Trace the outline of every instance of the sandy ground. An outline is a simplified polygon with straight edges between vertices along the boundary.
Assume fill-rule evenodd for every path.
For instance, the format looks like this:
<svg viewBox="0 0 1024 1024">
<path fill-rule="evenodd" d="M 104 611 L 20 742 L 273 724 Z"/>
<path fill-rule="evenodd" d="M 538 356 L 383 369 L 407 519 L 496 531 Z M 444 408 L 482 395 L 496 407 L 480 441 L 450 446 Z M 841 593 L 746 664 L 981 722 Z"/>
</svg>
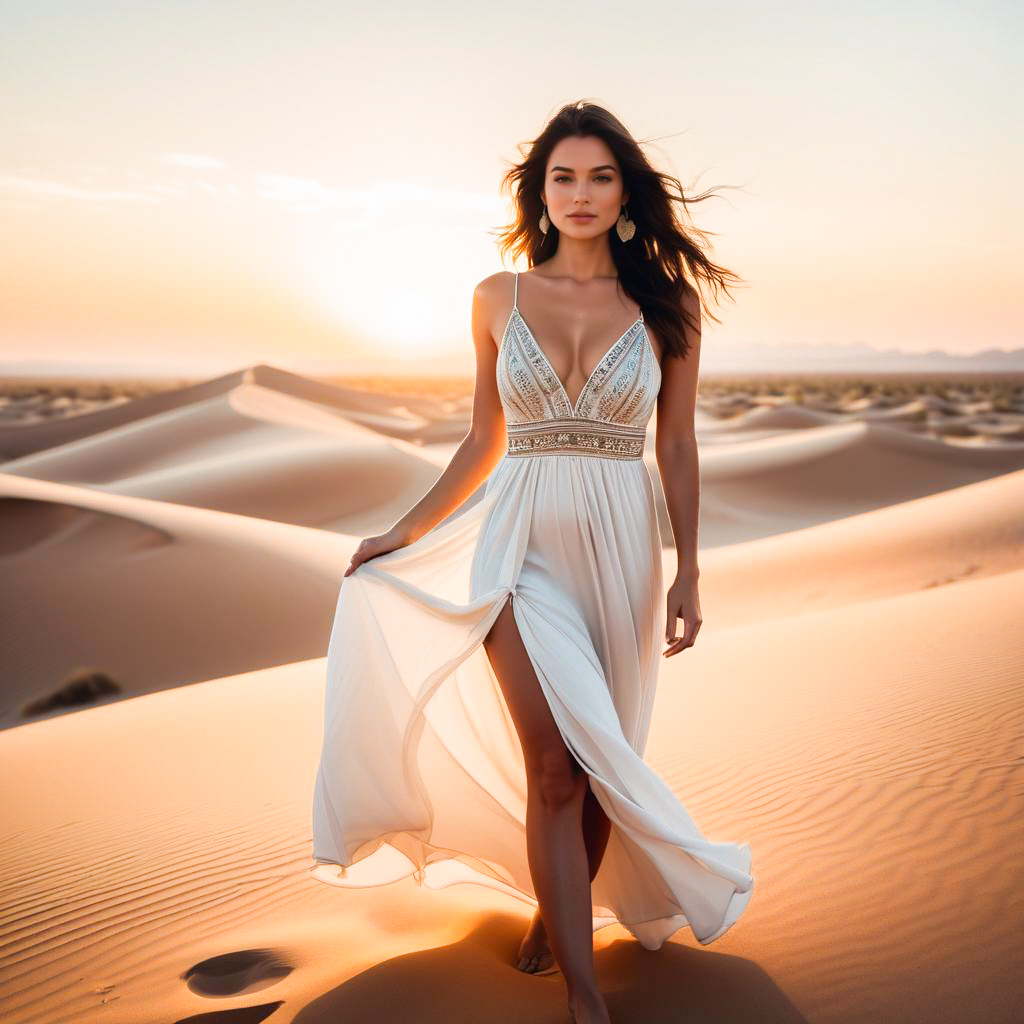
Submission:
<svg viewBox="0 0 1024 1024">
<path fill-rule="evenodd" d="M 0 622 L 5 668 L 0 704 L 0 987 L 4 1021 L 29 1022 L 482 1021 L 564 1021 L 563 979 L 522 976 L 511 964 L 531 907 L 473 884 L 432 892 L 409 880 L 377 889 L 346 891 L 310 879 L 310 796 L 319 750 L 326 645 L 340 576 L 359 537 L 390 523 L 434 481 L 457 437 L 449 409 L 391 395 L 357 395 L 294 378 L 244 375 L 42 425 L 0 469 Z M 664 662 L 647 756 L 711 837 L 752 843 L 756 892 L 742 920 L 708 949 L 684 931 L 652 954 L 614 925 L 595 933 L 599 979 L 616 1021 L 1016 1021 L 1024 1019 L 1024 825 L 1024 601 L 1024 445 L 1012 441 L 965 445 L 909 432 L 868 404 L 859 420 L 767 410 L 736 421 L 702 419 L 701 632 L 694 648 Z M 105 672 L 119 689 L 91 705 L 29 712 L 83 667 Z"/>
</svg>

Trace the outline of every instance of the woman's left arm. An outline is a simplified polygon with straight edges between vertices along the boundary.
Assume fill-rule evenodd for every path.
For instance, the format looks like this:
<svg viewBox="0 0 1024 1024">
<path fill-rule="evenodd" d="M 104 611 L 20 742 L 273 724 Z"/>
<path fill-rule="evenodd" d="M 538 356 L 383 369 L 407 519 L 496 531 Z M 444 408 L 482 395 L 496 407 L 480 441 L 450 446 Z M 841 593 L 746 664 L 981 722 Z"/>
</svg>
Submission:
<svg viewBox="0 0 1024 1024">
<path fill-rule="evenodd" d="M 667 594 L 666 642 L 671 646 L 663 653 L 670 656 L 693 645 L 701 623 L 698 589 L 699 569 L 697 563 L 700 486 L 699 463 L 695 429 L 695 416 L 701 336 L 700 327 L 701 314 L 698 294 L 692 292 L 686 305 L 697 328 L 686 327 L 687 357 L 665 356 L 662 361 L 662 382 L 657 405 L 656 456 L 677 553 L 677 572 Z M 682 637 L 676 638 L 677 621 L 680 617 L 684 620 L 685 629 Z"/>
</svg>

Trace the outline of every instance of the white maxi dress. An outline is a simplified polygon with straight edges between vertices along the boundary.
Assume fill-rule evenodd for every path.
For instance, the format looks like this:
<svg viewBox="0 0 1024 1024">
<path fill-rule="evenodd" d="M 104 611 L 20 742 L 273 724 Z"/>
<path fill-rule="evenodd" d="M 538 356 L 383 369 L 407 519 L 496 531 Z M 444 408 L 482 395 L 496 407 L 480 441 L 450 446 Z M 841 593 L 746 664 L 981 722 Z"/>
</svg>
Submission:
<svg viewBox="0 0 1024 1024">
<path fill-rule="evenodd" d="M 661 382 L 660 368 L 641 316 L 606 350 L 574 404 L 520 313 L 516 275 L 514 306 L 499 346 L 496 380 L 507 424 L 508 450 L 486 481 L 483 495 L 409 545 L 366 561 L 342 580 L 327 656 L 323 745 L 313 790 L 313 877 L 332 884 L 357 888 L 386 884 L 413 875 L 418 884 L 437 889 L 465 881 L 486 885 L 537 905 L 527 859 L 525 826 L 527 785 L 521 745 L 482 641 L 509 598 L 520 634 L 564 742 L 590 777 L 590 786 L 612 825 L 606 852 L 591 889 L 594 929 L 618 921 L 647 949 L 658 949 L 671 934 L 687 926 L 702 945 L 716 940 L 738 919 L 753 893 L 750 845 L 709 841 L 662 778 L 643 761 L 660 664 L 665 613 L 660 544 L 653 485 L 641 453 Z"/>
</svg>

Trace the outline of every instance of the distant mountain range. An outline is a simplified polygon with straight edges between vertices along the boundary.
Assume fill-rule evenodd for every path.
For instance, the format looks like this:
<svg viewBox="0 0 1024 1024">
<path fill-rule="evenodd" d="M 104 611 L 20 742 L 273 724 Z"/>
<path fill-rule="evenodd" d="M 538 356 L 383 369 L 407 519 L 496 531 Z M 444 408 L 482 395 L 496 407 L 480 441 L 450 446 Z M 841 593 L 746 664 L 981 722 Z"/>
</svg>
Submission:
<svg viewBox="0 0 1024 1024">
<path fill-rule="evenodd" d="M 701 371 L 707 375 L 794 374 L 811 373 L 1024 373 L 1024 347 L 1010 350 L 990 349 L 962 355 L 939 350 L 916 352 L 894 349 L 877 349 L 865 344 L 834 346 L 773 345 L 719 347 L 706 342 L 701 351 Z M 50 360 L 0 362 L 0 378 L 173 379 L 196 381 L 246 369 L 247 364 L 225 361 L 202 363 L 162 363 L 66 362 Z M 356 358 L 321 360 L 270 359 L 272 365 L 308 377 L 377 376 L 456 377 L 473 375 L 473 360 L 462 353 L 411 360 Z"/>
<path fill-rule="evenodd" d="M 951 372 L 980 373 L 1024 372 L 1024 348 L 1007 350 L 988 349 L 968 354 L 956 354 L 937 349 L 917 352 L 894 349 L 878 349 L 861 343 L 838 346 L 799 346 L 795 345 L 724 347 L 702 346 L 701 367 L 704 373 L 796 373 L 819 372 L 856 373 L 894 373 Z"/>
</svg>

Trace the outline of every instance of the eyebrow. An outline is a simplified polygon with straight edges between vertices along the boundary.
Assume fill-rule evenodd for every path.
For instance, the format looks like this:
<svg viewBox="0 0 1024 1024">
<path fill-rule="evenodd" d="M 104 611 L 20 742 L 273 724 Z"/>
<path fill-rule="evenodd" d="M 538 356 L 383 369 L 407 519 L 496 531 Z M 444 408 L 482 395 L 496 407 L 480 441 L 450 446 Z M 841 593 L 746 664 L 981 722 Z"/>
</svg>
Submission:
<svg viewBox="0 0 1024 1024">
<path fill-rule="evenodd" d="M 614 165 L 605 165 L 600 165 L 591 169 L 591 173 L 601 170 L 607 170 L 616 171 Z M 551 168 L 551 173 L 558 171 L 563 171 L 571 173 L 575 173 L 573 169 L 562 166 L 556 166 Z"/>
</svg>

